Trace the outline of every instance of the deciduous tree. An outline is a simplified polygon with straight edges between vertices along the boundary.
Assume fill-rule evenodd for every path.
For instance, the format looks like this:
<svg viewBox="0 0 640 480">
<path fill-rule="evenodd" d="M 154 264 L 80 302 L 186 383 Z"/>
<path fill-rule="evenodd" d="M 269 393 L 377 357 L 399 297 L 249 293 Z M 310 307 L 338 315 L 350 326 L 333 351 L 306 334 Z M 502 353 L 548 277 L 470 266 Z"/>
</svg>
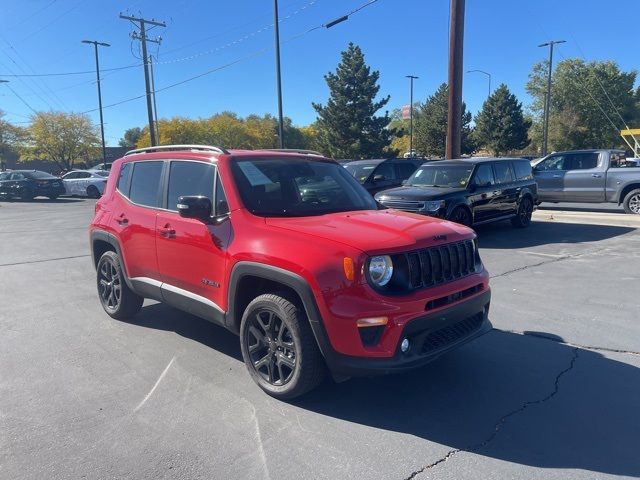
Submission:
<svg viewBox="0 0 640 480">
<path fill-rule="evenodd" d="M 36 158 L 53 162 L 61 169 L 71 170 L 76 162 L 86 162 L 98 155 L 100 142 L 98 130 L 92 123 L 87 115 L 61 112 L 39 112 L 31 117 L 31 123 L 27 130 L 26 140 L 21 150 L 20 160 L 27 160 Z"/>
<path fill-rule="evenodd" d="M 601 148 L 624 145 L 619 133 L 624 126 L 622 119 L 631 127 L 640 126 L 639 93 L 634 88 L 636 77 L 636 71 L 623 72 L 614 61 L 601 61 L 585 62 L 580 59 L 567 59 L 558 63 L 552 75 L 551 114 L 549 124 L 548 150 L 558 150 L 588 148 Z M 533 125 L 529 134 L 536 146 L 541 146 L 544 102 L 547 85 L 547 62 L 542 62 L 533 66 L 526 88 L 528 92 L 534 99 L 530 107 L 533 114 Z"/>
<path fill-rule="evenodd" d="M 122 147 L 127 147 L 134 148 L 137 144 L 139 140 L 142 135 L 142 129 L 139 127 L 134 127 L 126 130 L 123 136 L 119 141 L 119 145 Z"/>
</svg>

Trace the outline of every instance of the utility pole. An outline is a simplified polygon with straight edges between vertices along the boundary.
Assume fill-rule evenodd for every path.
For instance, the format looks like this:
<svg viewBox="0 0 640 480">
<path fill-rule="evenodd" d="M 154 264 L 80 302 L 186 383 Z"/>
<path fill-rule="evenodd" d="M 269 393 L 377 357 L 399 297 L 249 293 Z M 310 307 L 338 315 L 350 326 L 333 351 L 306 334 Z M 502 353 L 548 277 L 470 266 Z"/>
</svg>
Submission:
<svg viewBox="0 0 640 480">
<path fill-rule="evenodd" d="M 98 98 L 101 134 L 102 147 L 103 161 L 103 166 L 105 171 L 107 170 L 107 166 L 106 149 L 104 131 L 103 110 L 102 106 L 101 87 L 100 74 L 99 63 L 98 46 L 110 47 L 110 44 L 96 41 L 82 40 L 82 43 L 88 44 L 92 44 L 94 46 L 95 56 L 96 70 L 97 82 Z"/>
<path fill-rule="evenodd" d="M 161 142 L 160 135 L 157 110 L 156 102 L 155 79 L 154 71 L 153 66 L 153 55 L 150 55 L 149 60 L 150 58 L 149 66 L 150 64 L 151 83 L 151 87 L 153 98 L 153 104 L 154 120 L 156 132 L 157 142 L 159 143 Z"/>
<path fill-rule="evenodd" d="M 547 83 L 547 88 L 544 106 L 543 131 L 543 135 L 542 156 L 546 156 L 548 145 L 548 130 L 550 111 L 551 87 L 553 56 L 554 45 L 557 44 L 565 43 L 565 40 L 559 40 L 557 41 L 550 41 L 537 46 L 540 47 L 544 47 L 549 46 L 549 63 Z"/>
<path fill-rule="evenodd" d="M 146 25 L 166 27 L 166 23 L 152 19 L 150 20 L 121 14 L 118 16 L 122 19 L 128 20 L 137 25 L 141 32 L 132 32 L 131 38 L 140 40 L 142 45 L 143 64 L 145 77 L 146 98 L 147 102 L 148 119 L 150 134 L 151 146 L 156 146 L 157 142 L 154 124 L 154 119 L 150 83 L 149 61 L 147 51 L 147 41 L 160 44 L 161 38 L 152 39 L 147 37 L 146 32 Z"/>
<path fill-rule="evenodd" d="M 408 75 L 405 77 L 410 79 L 410 146 L 409 153 L 412 158 L 414 153 L 413 150 L 413 102 L 413 84 L 414 80 L 420 78 L 412 75 Z"/>
<path fill-rule="evenodd" d="M 450 9 L 449 65 L 448 72 L 448 111 L 447 134 L 445 156 L 446 159 L 459 158 L 461 154 L 462 91 L 463 53 L 465 0 L 451 0 Z"/>
<path fill-rule="evenodd" d="M 274 25 L 275 35 L 276 75 L 277 91 L 278 113 L 278 124 L 279 144 L 279 148 L 284 149 L 284 136 L 283 117 L 282 100 L 281 77 L 280 54 L 279 25 L 278 4 L 278 0 L 274 0 Z"/>
</svg>

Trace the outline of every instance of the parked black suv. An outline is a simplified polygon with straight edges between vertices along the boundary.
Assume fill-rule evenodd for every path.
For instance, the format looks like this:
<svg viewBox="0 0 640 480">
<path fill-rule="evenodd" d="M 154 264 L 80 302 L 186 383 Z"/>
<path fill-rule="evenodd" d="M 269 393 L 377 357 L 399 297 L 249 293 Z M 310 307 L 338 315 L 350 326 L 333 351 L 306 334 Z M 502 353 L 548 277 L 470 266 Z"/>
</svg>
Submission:
<svg viewBox="0 0 640 480">
<path fill-rule="evenodd" d="M 65 194 L 65 188 L 61 179 L 43 171 L 33 170 L 16 170 L 0 173 L 0 197 L 9 198 L 19 198 L 23 200 L 31 200 L 36 197 L 40 196 L 44 196 L 53 200 L 59 196 Z"/>
<path fill-rule="evenodd" d="M 533 178 L 531 164 L 525 159 L 469 158 L 471 159 L 437 161 L 422 165 L 401 187 L 384 191 L 375 195 L 376 201 L 388 207 L 451 220 L 468 226 L 509 219 L 515 227 L 525 227 L 529 225 L 534 207 L 537 201 L 537 184 Z"/>
<path fill-rule="evenodd" d="M 405 159 L 389 159 L 357 160 L 342 164 L 348 172 L 352 175 L 373 195 L 380 191 L 399 186 L 415 172 L 417 168 L 425 162 L 425 159 L 410 158 Z"/>
</svg>

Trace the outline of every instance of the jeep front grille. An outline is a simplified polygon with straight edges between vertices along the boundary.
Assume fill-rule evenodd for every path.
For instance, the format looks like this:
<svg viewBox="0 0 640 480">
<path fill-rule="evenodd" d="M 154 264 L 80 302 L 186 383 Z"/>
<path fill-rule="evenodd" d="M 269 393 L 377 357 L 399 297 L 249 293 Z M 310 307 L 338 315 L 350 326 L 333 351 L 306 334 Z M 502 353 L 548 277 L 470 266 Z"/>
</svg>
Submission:
<svg viewBox="0 0 640 480">
<path fill-rule="evenodd" d="M 473 240 L 466 240 L 461 242 L 457 242 L 406 253 L 410 289 L 434 286 L 465 277 L 476 272 L 476 265 L 477 261 L 476 248 Z"/>
<path fill-rule="evenodd" d="M 424 209 L 425 203 L 424 201 L 393 200 L 391 199 L 382 199 L 378 201 L 387 207 L 409 212 L 417 212 Z"/>
</svg>

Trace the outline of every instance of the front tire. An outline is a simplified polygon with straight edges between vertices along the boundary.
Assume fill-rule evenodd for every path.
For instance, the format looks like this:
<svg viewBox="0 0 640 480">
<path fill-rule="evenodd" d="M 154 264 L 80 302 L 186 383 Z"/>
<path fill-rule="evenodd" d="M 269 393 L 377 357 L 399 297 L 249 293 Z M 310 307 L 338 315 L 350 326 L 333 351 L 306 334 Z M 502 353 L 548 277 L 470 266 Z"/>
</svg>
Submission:
<svg viewBox="0 0 640 480">
<path fill-rule="evenodd" d="M 253 380 L 268 394 L 279 399 L 293 399 L 313 389 L 322 381 L 325 371 L 325 366 L 320 352 L 303 309 L 284 297 L 276 294 L 264 294 L 255 298 L 246 308 L 241 321 L 240 332 L 241 348 L 244 361 Z"/>
<path fill-rule="evenodd" d="M 91 185 L 87 187 L 86 192 L 88 197 L 94 199 L 100 198 L 100 193 L 97 187 L 93 185 Z"/>
<path fill-rule="evenodd" d="M 107 314 L 114 318 L 119 320 L 131 317 L 139 311 L 142 305 L 144 299 L 133 292 L 128 286 L 125 280 L 119 257 L 114 251 L 107 251 L 101 257 L 97 266 L 97 285 L 99 297 L 103 308 Z"/>
<path fill-rule="evenodd" d="M 525 228 L 530 225 L 533 211 L 533 201 L 527 196 L 521 199 L 516 216 L 511 219 L 512 225 L 517 228 Z"/>
<path fill-rule="evenodd" d="M 469 227 L 471 227 L 473 222 L 470 211 L 464 207 L 456 207 L 449 216 L 449 220 L 456 223 Z"/>
<path fill-rule="evenodd" d="M 629 192 L 625 197 L 623 202 L 623 206 L 626 213 L 633 214 L 640 214 L 640 189 L 636 189 Z"/>
</svg>

